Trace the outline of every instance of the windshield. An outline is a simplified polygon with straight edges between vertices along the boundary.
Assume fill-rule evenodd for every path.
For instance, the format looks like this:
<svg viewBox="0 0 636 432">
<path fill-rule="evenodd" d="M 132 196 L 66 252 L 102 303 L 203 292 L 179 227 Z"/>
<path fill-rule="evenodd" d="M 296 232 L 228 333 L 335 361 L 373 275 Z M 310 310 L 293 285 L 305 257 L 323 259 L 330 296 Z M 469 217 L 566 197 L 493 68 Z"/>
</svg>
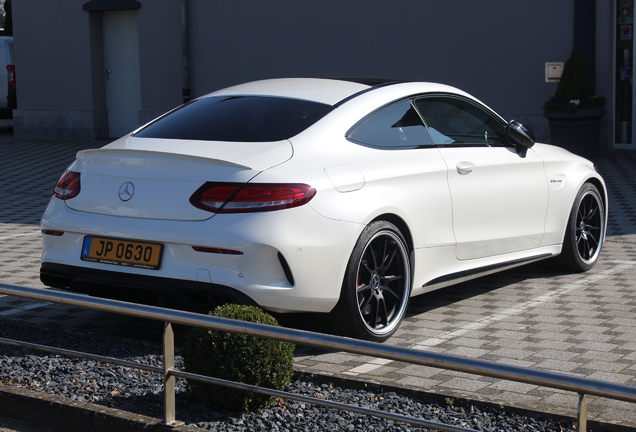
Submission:
<svg viewBox="0 0 636 432">
<path fill-rule="evenodd" d="M 207 97 L 195 100 L 178 108 L 153 122 L 135 134 L 135 137 L 193 140 L 244 142 L 268 142 L 284 140 L 296 135 L 313 124 L 334 108 L 330 105 L 303 100 L 277 97 L 249 96 L 224 96 L 220 97 Z"/>
</svg>

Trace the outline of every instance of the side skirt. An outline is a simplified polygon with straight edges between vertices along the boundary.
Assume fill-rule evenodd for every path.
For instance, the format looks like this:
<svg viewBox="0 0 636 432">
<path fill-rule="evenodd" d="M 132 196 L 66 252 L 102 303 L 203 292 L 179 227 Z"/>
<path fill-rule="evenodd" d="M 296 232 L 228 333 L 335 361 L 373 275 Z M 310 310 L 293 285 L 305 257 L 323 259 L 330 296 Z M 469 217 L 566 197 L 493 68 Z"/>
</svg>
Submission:
<svg viewBox="0 0 636 432">
<path fill-rule="evenodd" d="M 541 254 L 529 257 L 481 267 L 442 276 L 432 280 L 422 285 L 426 292 L 453 285 L 480 277 L 528 264 L 555 256 L 554 254 L 548 253 Z"/>
</svg>

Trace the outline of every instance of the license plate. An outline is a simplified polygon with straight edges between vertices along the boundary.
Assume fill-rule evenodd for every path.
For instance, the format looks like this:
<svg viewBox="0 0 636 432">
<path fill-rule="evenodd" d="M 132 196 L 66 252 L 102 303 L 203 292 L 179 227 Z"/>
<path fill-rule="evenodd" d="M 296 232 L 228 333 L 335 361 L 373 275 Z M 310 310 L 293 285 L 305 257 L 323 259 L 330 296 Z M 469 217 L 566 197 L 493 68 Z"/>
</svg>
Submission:
<svg viewBox="0 0 636 432">
<path fill-rule="evenodd" d="M 158 269 L 160 265 L 162 250 L 162 245 L 153 243 L 141 242 L 118 239 L 95 237 L 86 236 L 84 239 L 81 255 L 81 260 L 110 264 L 150 269 Z"/>
</svg>

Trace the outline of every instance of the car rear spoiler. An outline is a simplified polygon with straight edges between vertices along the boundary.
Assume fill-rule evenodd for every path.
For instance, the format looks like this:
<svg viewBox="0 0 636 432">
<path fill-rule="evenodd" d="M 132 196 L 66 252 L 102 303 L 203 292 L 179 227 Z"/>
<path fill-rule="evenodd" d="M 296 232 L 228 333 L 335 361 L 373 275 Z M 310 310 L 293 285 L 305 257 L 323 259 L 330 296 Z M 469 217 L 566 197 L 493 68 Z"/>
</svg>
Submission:
<svg viewBox="0 0 636 432">
<path fill-rule="evenodd" d="M 200 162 L 227 166 L 242 169 L 246 169 L 250 170 L 253 168 L 243 165 L 237 164 L 232 162 L 211 158 L 184 154 L 134 149 L 88 149 L 79 151 L 76 155 L 76 158 L 92 155 L 115 155 L 138 156 L 177 159 Z"/>
</svg>

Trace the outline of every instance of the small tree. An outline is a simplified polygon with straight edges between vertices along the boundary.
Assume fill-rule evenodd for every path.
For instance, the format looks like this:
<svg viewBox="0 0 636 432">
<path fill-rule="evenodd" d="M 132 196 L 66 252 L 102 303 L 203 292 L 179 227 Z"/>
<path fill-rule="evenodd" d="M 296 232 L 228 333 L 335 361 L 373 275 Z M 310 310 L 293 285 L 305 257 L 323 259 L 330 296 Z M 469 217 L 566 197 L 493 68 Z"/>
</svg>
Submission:
<svg viewBox="0 0 636 432">
<path fill-rule="evenodd" d="M 0 1 L 0 28 L 3 29 L 3 33 L 6 23 L 6 15 L 4 7 L 4 1 Z"/>
<path fill-rule="evenodd" d="M 3 32 L 4 35 L 13 35 L 12 13 L 11 0 L 3 0 L 1 5 L 0 16 L 0 27 L 4 29 Z"/>
</svg>

